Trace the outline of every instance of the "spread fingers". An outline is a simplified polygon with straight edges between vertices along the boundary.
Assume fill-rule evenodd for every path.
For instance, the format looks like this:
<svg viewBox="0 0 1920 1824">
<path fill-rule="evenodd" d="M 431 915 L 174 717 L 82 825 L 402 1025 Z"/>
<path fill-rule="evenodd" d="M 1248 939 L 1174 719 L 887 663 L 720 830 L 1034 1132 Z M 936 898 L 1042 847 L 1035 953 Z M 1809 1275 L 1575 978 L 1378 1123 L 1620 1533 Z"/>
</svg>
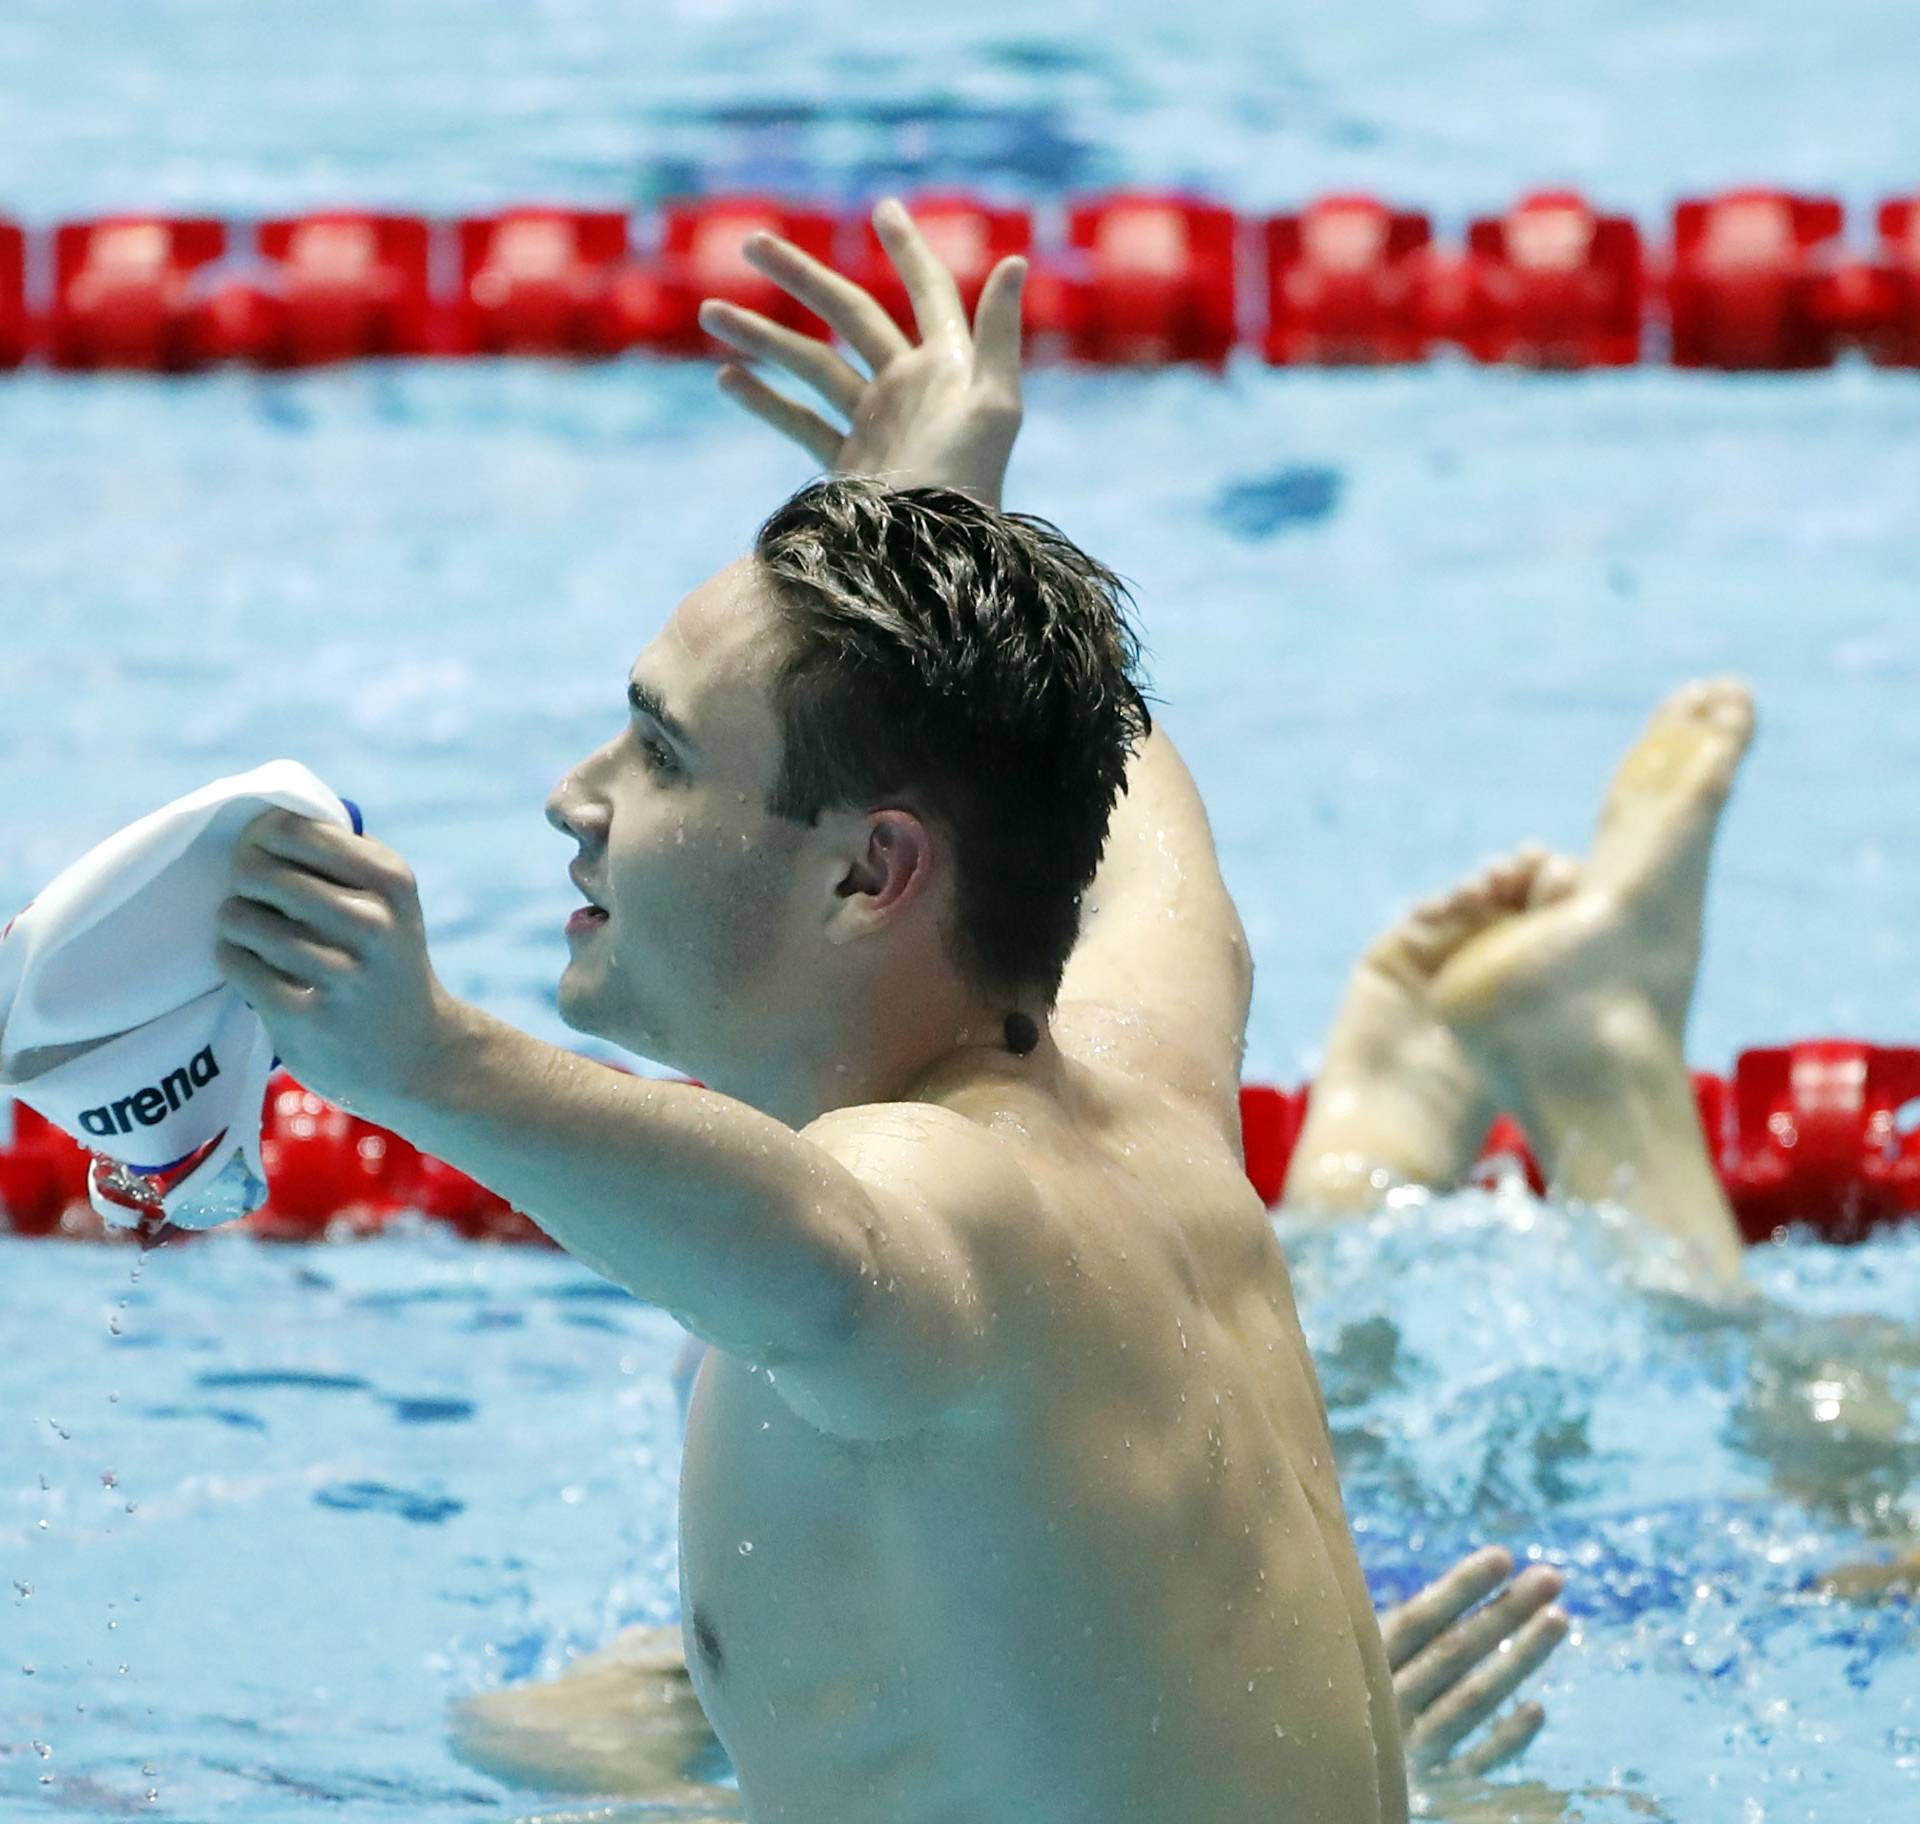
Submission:
<svg viewBox="0 0 1920 1824">
<path fill-rule="evenodd" d="M 720 369 L 716 378 L 723 392 L 770 426 L 807 450 L 825 468 L 833 468 L 846 436 L 816 412 L 784 396 L 744 366 L 730 362 Z"/>
<path fill-rule="evenodd" d="M 1418 1718 L 1407 1737 L 1407 1751 L 1414 1762 L 1428 1764 L 1444 1759 L 1465 1737 L 1495 1714 L 1508 1697 L 1550 1657 L 1567 1635 L 1568 1622 L 1564 1612 L 1550 1608 L 1531 1619 L 1487 1664 L 1481 1666 Z"/>
<path fill-rule="evenodd" d="M 787 241 L 765 233 L 749 236 L 743 247 L 748 262 L 824 320 L 876 372 L 910 346 L 905 335 L 870 294 Z"/>
<path fill-rule="evenodd" d="M 747 358 L 775 364 L 806 384 L 837 410 L 852 417 L 867 382 L 838 352 L 815 338 L 777 324 L 760 314 L 722 300 L 709 299 L 700 306 L 700 324 L 709 334 Z"/>
</svg>

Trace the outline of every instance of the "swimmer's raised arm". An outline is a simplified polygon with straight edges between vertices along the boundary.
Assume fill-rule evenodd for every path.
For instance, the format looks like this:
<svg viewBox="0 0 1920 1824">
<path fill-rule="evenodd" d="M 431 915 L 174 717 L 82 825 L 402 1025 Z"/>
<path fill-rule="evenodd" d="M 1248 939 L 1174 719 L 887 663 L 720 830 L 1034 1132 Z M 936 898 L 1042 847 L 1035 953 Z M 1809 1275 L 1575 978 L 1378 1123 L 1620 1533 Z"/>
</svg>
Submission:
<svg viewBox="0 0 1920 1824">
<path fill-rule="evenodd" d="M 986 282 L 970 333 L 956 287 L 901 204 L 890 199 L 875 211 L 874 224 L 911 297 L 921 338 L 911 342 L 869 293 L 782 240 L 761 234 L 746 243 L 749 261 L 823 319 L 872 370 L 869 378 L 833 349 L 730 304 L 708 300 L 700 316 L 708 331 L 747 357 L 771 363 L 804 382 L 851 422 L 847 431 L 781 394 L 738 363 L 722 369 L 720 382 L 732 398 L 839 472 L 877 474 L 899 485 L 933 484 L 960 488 L 997 507 L 1020 418 L 1020 310 L 1025 261 L 1002 260 Z M 1244 932 L 1218 870 L 1209 822 L 1192 780 L 1164 729 L 1154 730 L 1133 758 L 1059 998 L 1058 1036 L 1177 1089 L 1238 1139 L 1237 1087 L 1252 975 Z"/>
<path fill-rule="evenodd" d="M 728 395 L 837 473 L 873 476 L 897 487 L 944 485 L 999 507 L 1008 460 L 1021 422 L 1021 302 L 1027 266 L 1018 256 L 1003 260 L 990 272 L 970 326 L 957 288 L 900 202 L 889 198 L 874 211 L 874 225 L 912 301 L 920 339 L 910 339 L 870 294 L 782 239 L 761 233 L 747 239 L 747 260 L 829 324 L 868 373 L 826 344 L 731 303 L 709 299 L 700 309 L 702 326 L 741 355 L 783 370 L 816 392 L 848 424 L 844 427 L 776 390 L 739 361 L 722 366 L 718 380 Z"/>
<path fill-rule="evenodd" d="M 1159 1080 L 1202 1111 L 1239 1144 L 1238 1090 L 1253 970 L 1246 934 L 1218 866 L 1210 824 L 1194 781 L 1164 728 L 1157 723 L 1129 764 L 1125 791 L 1113 810 L 1101 864 L 1084 901 L 1080 937 L 1068 960 L 1057 999 L 1056 1032 L 1068 1050 L 1084 1047 L 1141 1076 Z"/>
</svg>

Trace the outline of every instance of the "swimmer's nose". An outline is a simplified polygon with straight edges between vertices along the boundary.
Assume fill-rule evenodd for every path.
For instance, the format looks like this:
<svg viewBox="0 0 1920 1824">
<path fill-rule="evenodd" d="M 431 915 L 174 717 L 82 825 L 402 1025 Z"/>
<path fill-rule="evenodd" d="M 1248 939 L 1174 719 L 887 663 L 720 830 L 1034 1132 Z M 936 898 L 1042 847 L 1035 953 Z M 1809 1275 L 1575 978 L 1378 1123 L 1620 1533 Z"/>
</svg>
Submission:
<svg viewBox="0 0 1920 1824">
<path fill-rule="evenodd" d="M 592 841 L 598 813 L 592 808 L 590 800 L 581 792 L 575 775 L 569 775 L 551 793 L 545 807 L 545 814 L 550 826 L 585 846 Z"/>
</svg>

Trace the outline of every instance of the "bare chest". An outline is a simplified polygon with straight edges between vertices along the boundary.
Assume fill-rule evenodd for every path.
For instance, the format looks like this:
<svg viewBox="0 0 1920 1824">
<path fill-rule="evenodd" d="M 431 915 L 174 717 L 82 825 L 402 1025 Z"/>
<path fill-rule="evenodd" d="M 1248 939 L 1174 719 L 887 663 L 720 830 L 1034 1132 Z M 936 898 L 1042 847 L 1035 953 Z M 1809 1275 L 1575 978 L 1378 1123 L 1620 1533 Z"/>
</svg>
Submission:
<svg viewBox="0 0 1920 1824">
<path fill-rule="evenodd" d="M 849 1444 L 821 1435 L 785 1406 L 774 1373 L 711 1355 L 695 1399 L 682 1487 L 681 1575 L 690 1669 L 703 1704 L 752 1794 L 778 1794 L 784 1808 L 754 1817 L 999 1824 L 1011 1793 L 1060 1792 L 1057 1808 L 1027 1807 L 1033 1820 L 1127 1817 L 1141 1794 L 1164 1790 L 1193 1824 L 1248 1824 L 1247 1794 L 1282 1776 L 1290 1729 L 1321 1728 L 1289 1710 L 1276 1736 L 1289 1659 L 1346 1630 L 1350 1618 L 1330 1589 L 1313 1509 L 1290 1466 L 1275 1411 L 1312 1408 L 1309 1388 L 1275 1403 L 1261 1390 L 1261 1374 L 1298 1378 L 1297 1366 L 1226 1334 L 1170 1285 L 1155 1322 L 1125 1320 L 1105 1353 L 1061 1351 L 1015 1425 L 993 1433 Z M 1238 1761 L 1221 1759 L 1222 1716 L 1239 1716 Z M 1302 1456 L 1325 1451 L 1314 1411 Z"/>
</svg>

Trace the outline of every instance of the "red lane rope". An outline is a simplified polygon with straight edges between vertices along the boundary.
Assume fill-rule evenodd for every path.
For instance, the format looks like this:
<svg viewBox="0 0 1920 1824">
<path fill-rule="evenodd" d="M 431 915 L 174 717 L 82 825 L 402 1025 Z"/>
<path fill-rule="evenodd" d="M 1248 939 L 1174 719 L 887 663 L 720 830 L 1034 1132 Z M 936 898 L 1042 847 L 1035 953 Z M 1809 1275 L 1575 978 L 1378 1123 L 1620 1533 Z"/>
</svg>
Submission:
<svg viewBox="0 0 1920 1824">
<path fill-rule="evenodd" d="M 1845 1242 L 1920 1215 L 1920 1120 L 1920 1048 L 1891 1048 L 1844 1040 L 1812 1040 L 1743 1052 L 1730 1076 L 1695 1073 L 1696 1102 L 1709 1151 L 1746 1239 L 1757 1243 L 1792 1225 L 1806 1225 L 1826 1239 Z M 303 1241 L 373 1234 L 410 1211 L 476 1240 L 551 1245 L 529 1219 L 464 1174 L 307 1091 L 283 1073 L 270 1086 L 264 1111 L 263 1154 L 270 1186 L 270 1202 L 242 1226 L 268 1240 Z M 0 1147 L 0 1229 L 26 1236 L 96 1237 L 105 1232 L 87 1205 L 88 1152 L 25 1105 L 14 1103 L 11 1142 Z M 1311 1091 L 1249 1084 L 1240 1093 L 1248 1178 L 1269 1208 L 1278 1204 Z M 1503 1116 L 1488 1134 L 1481 1158 L 1483 1176 L 1517 1168 L 1537 1193 L 1546 1187 L 1539 1166 L 1519 1125 Z"/>
<path fill-rule="evenodd" d="M 1566 189 L 1532 192 L 1503 214 L 1473 220 L 1461 245 L 1438 241 L 1429 215 L 1361 195 L 1325 196 L 1295 213 L 1257 219 L 1190 196 L 1130 191 L 1071 201 L 1043 238 L 1032 212 L 953 192 L 908 199 L 971 306 L 992 263 L 1012 252 L 1033 260 L 1026 319 L 1036 356 L 1115 364 L 1220 363 L 1241 347 L 1276 365 L 1415 363 L 1448 346 L 1479 360 L 1567 370 L 1662 360 L 1683 368 L 1818 369 L 1853 351 L 1882 366 L 1920 368 L 1920 191 L 1885 200 L 1854 247 L 1839 200 L 1755 187 L 1679 202 L 1657 246 L 1633 223 Z M 388 356 L 715 354 L 695 319 L 701 298 L 720 295 L 817 334 L 824 328 L 744 263 L 745 235 L 769 228 L 849 270 L 905 321 L 907 301 L 865 220 L 768 196 L 672 202 L 639 224 L 627 211 L 528 206 L 452 222 L 344 209 L 233 226 L 215 219 L 124 214 L 31 232 L 0 219 L 0 369 L 39 361 L 72 370 L 188 371 L 227 362 L 281 369 Z"/>
</svg>

